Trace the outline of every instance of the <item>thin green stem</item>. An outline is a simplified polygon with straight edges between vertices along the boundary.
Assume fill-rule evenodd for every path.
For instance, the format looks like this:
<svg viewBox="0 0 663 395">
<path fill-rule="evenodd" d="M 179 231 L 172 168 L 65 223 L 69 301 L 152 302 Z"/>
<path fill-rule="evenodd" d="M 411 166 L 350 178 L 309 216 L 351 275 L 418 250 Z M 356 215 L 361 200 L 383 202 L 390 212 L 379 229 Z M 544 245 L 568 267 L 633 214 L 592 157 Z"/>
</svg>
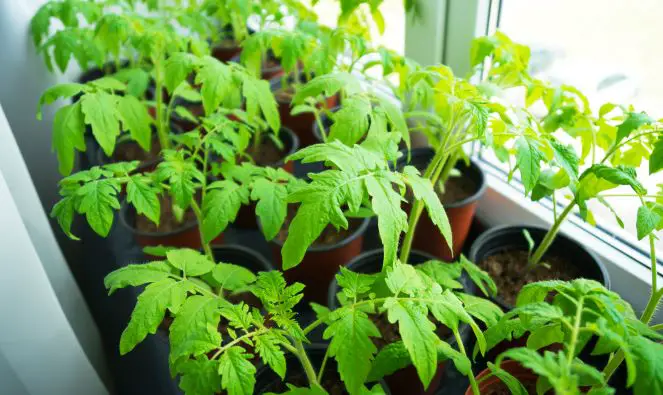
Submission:
<svg viewBox="0 0 663 395">
<path fill-rule="evenodd" d="M 456 329 L 454 329 L 453 332 L 460 352 L 467 357 L 467 354 L 464 346 L 462 337 L 460 335 L 459 331 Z M 468 376 L 472 390 L 474 395 L 480 395 L 478 384 L 473 374 L 469 374 Z"/>
<path fill-rule="evenodd" d="M 641 133 L 634 136 L 625 140 L 614 146 L 609 150 L 601 161 L 600 163 L 602 164 L 606 162 L 618 149 L 629 143 L 629 142 L 639 138 L 648 135 L 661 133 L 658 129 L 654 129 L 654 130 L 646 132 Z"/>
<path fill-rule="evenodd" d="M 318 111 L 314 110 L 314 114 L 315 120 L 321 135 L 323 143 L 327 143 L 327 134 Z"/>
<path fill-rule="evenodd" d="M 317 319 L 304 329 L 303 330 L 303 334 L 306 335 L 307 335 L 313 330 L 320 325 L 324 323 L 325 322 L 320 319 Z"/>
<path fill-rule="evenodd" d="M 198 222 L 198 228 L 202 246 L 205 253 L 208 257 L 210 259 L 214 262 L 214 257 L 209 243 L 205 242 L 205 238 L 202 226 L 203 216 L 200 207 L 197 202 L 193 198 L 191 205 Z"/>
<path fill-rule="evenodd" d="M 318 373 L 317 379 L 319 382 L 322 381 L 323 376 L 326 366 L 327 361 L 329 357 L 329 352 L 330 348 L 328 346 L 327 349 L 323 358 L 323 360 Z"/>
<path fill-rule="evenodd" d="M 651 325 L 651 329 L 655 331 L 659 331 L 663 330 L 663 324 L 657 324 L 652 326 Z"/>
<path fill-rule="evenodd" d="M 155 63 L 155 77 L 156 91 L 155 95 L 156 105 L 156 121 L 158 138 L 162 149 L 170 149 L 170 144 L 164 123 L 163 104 L 163 85 L 162 66 L 163 58 L 161 55 Z"/>
<path fill-rule="evenodd" d="M 584 297 L 581 297 L 578 302 L 576 309 L 576 313 L 572 332 L 571 337 L 569 344 L 568 360 L 567 363 L 570 367 L 575 357 L 575 350 L 578 338 L 579 333 L 583 307 L 584 303 Z"/>
<path fill-rule="evenodd" d="M 265 328 L 263 329 L 257 329 L 259 330 L 249 332 L 241 336 L 225 345 L 218 350 L 210 359 L 211 360 L 215 359 L 225 351 L 230 348 L 243 341 L 255 336 L 265 333 L 271 329 Z"/>
<path fill-rule="evenodd" d="M 532 255 L 528 264 L 528 268 L 530 269 L 538 265 L 557 235 L 562 224 L 566 218 L 572 211 L 576 204 L 575 200 L 568 204 L 568 205 L 557 218 L 553 224 L 551 228 L 546 234 L 544 238 L 536 249 Z"/>
<path fill-rule="evenodd" d="M 315 371 L 305 351 L 302 343 L 299 339 L 295 341 L 295 346 L 297 353 L 296 355 L 300 361 L 304 370 L 310 385 L 312 386 L 318 384 L 317 376 Z"/>
</svg>

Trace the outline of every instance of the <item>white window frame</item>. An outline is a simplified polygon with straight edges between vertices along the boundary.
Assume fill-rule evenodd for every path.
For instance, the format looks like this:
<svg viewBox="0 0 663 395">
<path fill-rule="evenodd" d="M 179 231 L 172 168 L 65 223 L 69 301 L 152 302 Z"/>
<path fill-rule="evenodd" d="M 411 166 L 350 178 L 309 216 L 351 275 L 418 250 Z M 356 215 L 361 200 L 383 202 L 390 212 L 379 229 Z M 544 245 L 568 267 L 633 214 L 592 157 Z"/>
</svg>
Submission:
<svg viewBox="0 0 663 395">
<path fill-rule="evenodd" d="M 409 17 L 406 21 L 405 54 L 423 65 L 442 63 L 451 67 L 458 76 L 465 77 L 470 73 L 469 58 L 470 43 L 474 37 L 493 33 L 497 28 L 502 0 L 423 0 L 422 20 L 414 22 Z M 636 310 L 643 310 L 648 300 L 651 287 L 651 266 L 649 254 L 640 248 L 614 236 L 602 229 L 593 227 L 574 215 L 562 225 L 561 232 L 570 236 L 595 252 L 599 256 L 609 272 L 612 288 L 633 305 Z M 476 216 L 488 226 L 507 224 L 521 224 L 547 226 L 552 224 L 552 201 L 532 202 L 524 196 L 522 186 L 515 182 L 507 183 L 505 172 L 493 163 L 479 157 L 475 157 L 485 171 L 488 185 L 487 193 L 480 202 Z M 659 323 L 663 318 L 663 313 L 654 318 Z M 659 257 L 659 279 L 662 265 Z"/>
</svg>

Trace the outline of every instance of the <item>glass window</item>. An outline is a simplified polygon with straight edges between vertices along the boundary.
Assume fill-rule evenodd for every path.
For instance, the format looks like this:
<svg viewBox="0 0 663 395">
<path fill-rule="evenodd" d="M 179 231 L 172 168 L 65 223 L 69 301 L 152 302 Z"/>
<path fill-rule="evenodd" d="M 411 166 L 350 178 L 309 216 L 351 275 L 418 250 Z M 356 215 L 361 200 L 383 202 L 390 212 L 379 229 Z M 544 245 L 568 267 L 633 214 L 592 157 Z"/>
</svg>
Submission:
<svg viewBox="0 0 663 395">
<path fill-rule="evenodd" d="M 556 83 L 574 85 L 588 96 L 596 112 L 603 103 L 633 104 L 637 110 L 643 110 L 656 119 L 663 117 L 663 58 L 660 54 L 663 47 L 663 24 L 659 22 L 663 11 L 663 1 L 656 0 L 625 1 L 621 0 L 510 0 L 502 1 L 499 18 L 499 29 L 516 41 L 531 46 L 531 72 L 536 77 Z M 626 232 L 619 228 L 611 211 L 596 201 L 591 208 L 599 224 L 610 229 L 615 235 L 624 236 L 634 242 L 636 215 L 639 204 L 631 198 L 612 197 L 610 201 L 624 221 Z M 656 184 L 663 183 L 663 178 L 660 174 L 648 177 L 646 163 L 638 172 L 651 194 L 657 192 Z M 628 188 L 610 191 L 612 195 L 632 193 Z M 648 243 L 646 239 L 639 243 L 648 252 Z M 663 240 L 658 240 L 659 251 L 663 251 Z"/>
</svg>

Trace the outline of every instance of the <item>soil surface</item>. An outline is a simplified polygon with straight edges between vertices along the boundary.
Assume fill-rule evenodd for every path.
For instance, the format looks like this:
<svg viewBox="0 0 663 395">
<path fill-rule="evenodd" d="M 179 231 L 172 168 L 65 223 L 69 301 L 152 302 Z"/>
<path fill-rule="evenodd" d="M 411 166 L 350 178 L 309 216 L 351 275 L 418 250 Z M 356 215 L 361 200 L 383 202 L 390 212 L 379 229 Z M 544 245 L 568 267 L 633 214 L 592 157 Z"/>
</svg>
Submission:
<svg viewBox="0 0 663 395">
<path fill-rule="evenodd" d="M 246 153 L 254 160 L 257 165 L 266 166 L 272 166 L 282 160 L 285 156 L 285 151 L 281 151 L 271 139 L 265 138 L 261 143 L 257 152 L 252 144 L 246 149 Z"/>
<path fill-rule="evenodd" d="M 123 143 L 117 146 L 112 156 L 112 162 L 119 162 L 140 161 L 140 165 L 156 161 L 159 157 L 161 149 L 158 139 L 153 139 L 150 151 L 148 152 L 144 151 L 142 147 L 137 143 L 133 141 Z"/>
<path fill-rule="evenodd" d="M 462 176 L 458 177 L 450 177 L 446 182 L 444 186 L 444 191 L 441 191 L 440 188 L 436 188 L 442 204 L 444 205 L 462 201 L 470 197 L 476 193 L 478 188 L 474 180 L 466 176 Z"/>
<path fill-rule="evenodd" d="M 555 256 L 545 256 L 541 263 L 533 269 L 528 271 L 526 267 L 528 260 L 528 252 L 512 250 L 499 253 L 484 259 L 478 265 L 487 272 L 493 278 L 498 288 L 499 296 L 508 304 L 514 306 L 519 292 L 524 285 L 535 282 L 554 279 L 566 281 L 578 278 L 582 276 L 579 270 L 572 263 Z M 543 264 L 550 266 L 546 268 Z"/>
<path fill-rule="evenodd" d="M 401 340 L 401 337 L 398 331 L 398 325 L 390 323 L 386 315 L 384 314 L 378 315 L 374 314 L 369 316 L 380 332 L 382 336 L 381 338 L 372 338 L 373 343 L 379 350 L 390 344 Z M 440 339 L 446 339 L 453 333 L 446 326 L 439 324 L 437 326 L 436 333 Z M 428 316 L 432 321 L 436 322 L 432 316 Z"/>
<path fill-rule="evenodd" d="M 336 230 L 331 224 L 326 227 L 318 238 L 311 246 L 327 246 L 334 245 L 351 236 L 359 227 L 362 223 L 363 219 L 357 219 L 353 218 L 348 220 L 348 229 L 342 229 Z M 284 224 L 276 238 L 282 243 L 284 243 L 288 235 L 288 230 L 290 223 L 294 217 L 296 211 L 294 208 L 289 210 L 289 212 Z"/>
<path fill-rule="evenodd" d="M 147 233 L 162 233 L 174 231 L 182 228 L 196 221 L 196 218 L 193 210 L 189 209 L 185 212 L 182 222 L 178 222 L 173 213 L 172 201 L 169 196 L 162 196 L 160 199 L 160 222 L 159 227 L 146 217 L 142 215 L 136 215 L 135 220 L 135 226 L 137 230 Z"/>
</svg>

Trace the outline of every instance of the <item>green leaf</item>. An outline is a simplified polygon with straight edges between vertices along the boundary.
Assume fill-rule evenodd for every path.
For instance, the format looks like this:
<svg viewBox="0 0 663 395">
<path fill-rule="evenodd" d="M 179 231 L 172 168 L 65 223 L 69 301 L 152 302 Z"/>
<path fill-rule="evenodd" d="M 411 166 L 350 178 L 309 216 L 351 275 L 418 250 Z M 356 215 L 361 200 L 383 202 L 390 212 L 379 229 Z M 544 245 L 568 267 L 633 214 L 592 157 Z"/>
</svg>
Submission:
<svg viewBox="0 0 663 395">
<path fill-rule="evenodd" d="M 108 91 L 117 91 L 122 92 L 126 90 L 126 85 L 120 81 L 112 77 L 106 76 L 90 81 L 89 84 L 97 88 L 102 89 Z"/>
<path fill-rule="evenodd" d="M 397 341 L 387 345 L 379 350 L 372 364 L 371 369 L 367 377 L 367 381 L 376 381 L 397 371 L 412 365 L 412 362 L 408 351 L 402 341 Z"/>
<path fill-rule="evenodd" d="M 218 361 L 210 361 L 206 356 L 202 356 L 197 359 L 189 359 L 183 362 L 179 369 L 181 377 L 179 381 L 179 387 L 184 391 L 185 395 L 209 395 L 221 392 L 221 387 L 218 372 Z"/>
<path fill-rule="evenodd" d="M 69 98 L 81 92 L 85 89 L 85 85 L 77 83 L 67 83 L 63 84 L 60 84 L 53 86 L 48 89 L 41 95 L 37 108 L 37 119 L 42 120 L 42 109 L 43 105 L 47 105 L 52 103 L 61 98 Z"/>
<path fill-rule="evenodd" d="M 440 341 L 435 332 L 435 325 L 428 320 L 426 308 L 413 302 L 400 300 L 396 298 L 389 298 L 384 302 L 384 307 L 387 311 L 390 323 L 398 323 L 400 335 L 421 380 L 424 388 L 428 387 L 437 370 L 437 345 Z"/>
<path fill-rule="evenodd" d="M 588 174 L 593 173 L 599 178 L 614 184 L 631 186 L 634 191 L 639 194 L 645 194 L 646 190 L 638 180 L 637 177 L 637 173 L 635 168 L 621 165 L 614 168 L 605 165 L 597 164 L 585 171 L 584 174 Z"/>
<path fill-rule="evenodd" d="M 284 353 L 279 346 L 281 339 L 271 332 L 268 332 L 263 335 L 256 337 L 255 342 L 256 351 L 265 364 L 267 364 L 283 380 L 285 379 L 286 367 L 286 362 Z"/>
<path fill-rule="evenodd" d="M 202 207 L 203 215 L 203 233 L 205 237 L 205 242 L 208 243 L 224 231 L 228 224 L 234 221 L 238 213 L 241 206 L 249 203 L 249 191 L 247 187 L 236 183 L 231 180 L 223 180 L 212 183 L 208 188 L 212 188 L 206 194 L 204 198 Z"/>
<path fill-rule="evenodd" d="M 344 89 L 348 92 L 352 92 L 359 91 L 359 83 L 355 77 L 348 73 L 342 72 L 332 73 L 318 76 L 299 88 L 291 101 L 295 104 L 302 104 L 307 97 L 315 97 L 322 94 L 326 97 L 332 96 L 342 89 Z"/>
<path fill-rule="evenodd" d="M 578 180 L 578 173 L 579 159 L 574 149 L 571 145 L 563 145 L 555 141 L 551 141 L 552 146 L 555 159 L 560 166 L 567 174 L 571 180 Z"/>
<path fill-rule="evenodd" d="M 117 110 L 124 130 L 128 130 L 131 136 L 145 151 L 149 152 L 152 141 L 151 130 L 150 126 L 153 121 L 147 110 L 146 106 L 137 98 L 131 95 L 118 97 Z"/>
<path fill-rule="evenodd" d="M 472 40 L 470 51 L 470 66 L 473 67 L 484 62 L 485 57 L 490 55 L 495 48 L 498 43 L 496 39 L 493 37 L 482 36 L 484 37 L 478 37 Z"/>
<path fill-rule="evenodd" d="M 358 297 L 369 292 L 376 279 L 375 276 L 354 272 L 342 266 L 341 265 L 340 272 L 335 277 L 339 286 L 341 287 L 345 295 L 350 299 L 358 298 Z"/>
<path fill-rule="evenodd" d="M 219 361 L 219 369 L 218 371 L 221 376 L 222 388 L 227 391 L 229 395 L 252 395 L 255 384 L 255 377 L 256 369 L 249 359 L 251 355 L 246 353 L 241 347 L 233 346 L 223 353 Z"/>
<path fill-rule="evenodd" d="M 488 328 L 494 325 L 500 320 L 503 315 L 502 310 L 495 304 L 489 300 L 468 294 L 462 293 L 457 294 L 457 295 L 463 303 L 464 307 L 468 314 L 484 322 Z"/>
<path fill-rule="evenodd" d="M 423 201 L 430 217 L 431 221 L 437 226 L 445 240 L 450 250 L 453 250 L 452 234 L 450 224 L 445 210 L 442 205 L 438 196 L 434 189 L 432 184 L 429 179 L 421 177 L 418 170 L 412 166 L 406 166 L 403 170 L 407 183 L 411 186 L 415 199 Z"/>
<path fill-rule="evenodd" d="M 160 221 L 160 210 L 159 189 L 151 184 L 151 180 L 149 177 L 142 175 L 131 175 L 126 185 L 127 197 L 127 202 L 131 204 L 135 207 L 137 213 L 144 215 L 158 226 Z"/>
<path fill-rule="evenodd" d="M 259 108 L 271 129 L 276 133 L 280 132 L 281 124 L 278 110 L 278 106 L 271 89 L 269 82 L 267 81 L 248 76 L 244 77 L 242 92 L 245 98 L 247 113 L 251 116 L 259 116 L 258 110 Z"/>
<path fill-rule="evenodd" d="M 369 126 L 369 118 L 372 112 L 372 105 L 368 98 L 364 96 L 355 96 L 344 100 L 344 104 L 341 109 L 333 114 L 333 119 L 334 123 L 331 125 L 328 137 L 328 141 L 338 140 L 347 146 L 352 146 L 361 140 L 367 133 Z"/>
<path fill-rule="evenodd" d="M 81 214 L 85 214 L 87 222 L 96 233 L 104 237 L 108 235 L 113 222 L 114 215 L 113 210 L 120 208 L 120 204 L 117 198 L 118 188 L 114 183 L 106 179 L 89 182 L 82 186 L 77 193 L 81 198 L 80 205 L 78 210 Z"/>
<path fill-rule="evenodd" d="M 477 285 L 484 295 L 489 296 L 493 296 L 497 294 L 497 287 L 496 285 L 488 273 L 479 268 L 479 267 L 470 261 L 463 255 L 461 255 L 459 262 L 464 271 L 467 273 L 475 285 Z"/>
<path fill-rule="evenodd" d="M 551 291 L 559 289 L 563 290 L 568 286 L 566 282 L 555 280 L 551 280 L 547 281 L 542 281 L 525 285 L 521 290 L 518 296 L 516 306 L 524 306 L 531 303 L 542 302 Z"/>
<path fill-rule="evenodd" d="M 509 373 L 507 371 L 500 368 L 494 364 L 488 361 L 488 367 L 492 373 L 504 383 L 512 394 L 513 395 L 528 395 L 527 389 L 521 384 L 519 380 L 514 377 Z"/>
<path fill-rule="evenodd" d="M 62 175 L 69 175 L 73 169 L 75 157 L 75 149 L 82 151 L 86 150 L 84 136 L 85 131 L 84 118 L 80 101 L 70 105 L 61 107 L 55 114 L 53 124 L 53 141 L 52 145 L 57 154 L 59 166 L 59 170 Z"/>
<path fill-rule="evenodd" d="M 649 207 L 647 205 L 639 207 L 637 214 L 636 229 L 637 227 L 637 236 L 639 240 L 641 240 L 652 232 L 657 229 L 658 224 L 663 220 L 658 214 Z"/>
<path fill-rule="evenodd" d="M 384 258 L 383 267 L 390 267 L 395 261 L 397 257 L 397 247 L 399 243 L 400 233 L 407 231 L 407 214 L 400 208 L 401 201 L 401 197 L 393 188 L 390 182 L 386 179 L 374 177 L 370 177 L 365 180 L 365 185 L 368 192 L 371 197 L 371 202 L 373 210 L 378 217 L 378 227 L 380 236 L 384 249 Z"/>
<path fill-rule="evenodd" d="M 517 139 L 515 144 L 516 148 L 516 164 L 521 173 L 521 177 L 526 193 L 530 192 L 536 185 L 540 174 L 540 162 L 544 157 L 539 148 L 539 142 L 525 136 L 522 136 Z"/>
<path fill-rule="evenodd" d="M 114 271 L 107 275 L 104 279 L 104 286 L 108 289 L 109 295 L 113 293 L 118 289 L 124 288 L 128 286 L 138 286 L 163 280 L 169 278 L 171 274 L 171 268 L 166 262 L 160 261 L 138 264 L 130 264 Z"/>
<path fill-rule="evenodd" d="M 330 324 L 323 334 L 324 339 L 331 339 L 328 351 L 329 355 L 335 358 L 338 363 L 338 368 L 341 378 L 350 394 L 360 394 L 370 370 L 373 357 L 377 350 L 370 337 L 381 337 L 379 330 L 363 311 L 355 308 L 349 308 L 337 312 L 341 317 Z"/>
<path fill-rule="evenodd" d="M 460 279 L 462 272 L 462 268 L 460 264 L 452 264 L 440 261 L 433 260 L 417 265 L 416 270 L 425 274 L 444 289 L 463 289 L 463 284 L 457 280 Z"/>
<path fill-rule="evenodd" d="M 228 66 L 211 57 L 207 56 L 199 63 L 203 66 L 199 69 L 195 80 L 196 84 L 201 84 L 201 92 L 203 100 L 203 106 L 207 115 L 212 114 L 231 92 L 233 87 L 232 80 L 232 75 Z"/>
<path fill-rule="evenodd" d="M 633 112 L 629 112 L 623 122 L 618 126 L 617 131 L 616 139 L 614 144 L 616 145 L 622 140 L 627 137 L 635 130 L 639 129 L 641 126 L 650 124 L 655 121 L 644 112 L 637 113 Z"/>
<path fill-rule="evenodd" d="M 81 99 L 81 109 L 84 115 L 86 124 L 90 125 L 94 136 L 106 155 L 110 157 L 113 153 L 117 137 L 119 136 L 120 132 L 118 113 L 116 109 L 116 97 L 110 94 L 103 92 L 97 92 L 84 95 Z"/>
<path fill-rule="evenodd" d="M 165 64 L 165 73 L 164 80 L 166 89 L 172 94 L 175 90 L 187 77 L 193 70 L 194 65 L 196 64 L 197 58 L 189 53 L 175 53 L 168 58 Z"/>
<path fill-rule="evenodd" d="M 175 151 L 166 150 L 162 152 L 165 160 L 158 165 L 157 170 L 157 179 L 162 180 L 167 180 L 170 187 L 170 195 L 174 198 L 174 202 L 179 208 L 183 210 L 189 207 L 194 197 L 194 193 L 197 186 L 196 182 L 200 183 L 204 180 L 204 176 L 194 163 L 190 160 L 185 159 L 183 150 Z"/>
<path fill-rule="evenodd" d="M 185 301 L 187 293 L 193 290 L 193 284 L 187 281 L 176 281 L 172 279 L 165 279 L 158 282 L 148 285 L 145 290 L 139 297 L 129 322 L 122 334 L 120 340 L 120 353 L 123 355 L 129 352 L 149 334 L 154 334 L 164 318 L 166 309 L 168 309 L 172 312 L 176 312 Z"/>
<path fill-rule="evenodd" d="M 222 338 L 218 328 L 220 320 L 220 308 L 221 304 L 218 298 L 206 294 L 204 295 L 194 295 L 189 297 L 182 305 L 174 319 L 170 328 L 169 336 L 170 342 L 170 361 L 175 361 L 179 358 L 185 356 L 192 356 L 197 357 L 205 354 L 220 347 Z"/>
<path fill-rule="evenodd" d="M 126 84 L 127 93 L 138 98 L 144 97 L 150 83 L 150 74 L 141 68 L 138 67 L 134 68 L 125 68 L 121 69 L 114 74 L 113 77 Z"/>
<path fill-rule="evenodd" d="M 255 180 L 251 193 L 251 199 L 257 201 L 256 210 L 256 214 L 260 220 L 261 228 L 266 240 L 272 240 L 278 233 L 284 224 L 287 213 L 287 189 L 286 185 L 270 181 L 263 178 Z"/>
<path fill-rule="evenodd" d="M 635 364 L 637 371 L 635 382 L 633 389 L 634 393 L 642 394 L 649 393 L 663 393 L 663 376 L 661 372 L 663 361 L 663 345 L 646 339 L 641 337 L 631 337 L 630 342 L 632 351 L 635 356 Z"/>
<path fill-rule="evenodd" d="M 166 253 L 168 262 L 174 267 L 184 272 L 185 276 L 200 276 L 210 272 L 216 265 L 205 255 L 195 250 L 187 248 L 183 248 L 181 249 L 171 250 Z"/>
<path fill-rule="evenodd" d="M 555 343 L 563 343 L 564 339 L 564 333 L 561 329 L 561 324 L 554 324 L 552 325 L 544 326 L 532 332 L 529 336 L 527 340 L 527 347 L 534 350 L 538 350 L 545 347 Z"/>
<path fill-rule="evenodd" d="M 649 158 L 649 175 L 656 173 L 662 169 L 663 169 L 663 137 L 660 137 L 656 142 L 653 147 L 652 151 Z"/>
<path fill-rule="evenodd" d="M 50 214 L 50 218 L 56 218 L 59 225 L 68 237 L 74 240 L 78 240 L 80 239 L 71 233 L 71 227 L 76 209 L 77 201 L 76 196 L 66 196 L 54 205 Z"/>
<path fill-rule="evenodd" d="M 212 275 L 222 288 L 235 292 L 236 291 L 244 289 L 250 284 L 256 281 L 256 275 L 249 270 L 241 266 L 225 263 L 217 263 L 212 271 Z"/>
</svg>

